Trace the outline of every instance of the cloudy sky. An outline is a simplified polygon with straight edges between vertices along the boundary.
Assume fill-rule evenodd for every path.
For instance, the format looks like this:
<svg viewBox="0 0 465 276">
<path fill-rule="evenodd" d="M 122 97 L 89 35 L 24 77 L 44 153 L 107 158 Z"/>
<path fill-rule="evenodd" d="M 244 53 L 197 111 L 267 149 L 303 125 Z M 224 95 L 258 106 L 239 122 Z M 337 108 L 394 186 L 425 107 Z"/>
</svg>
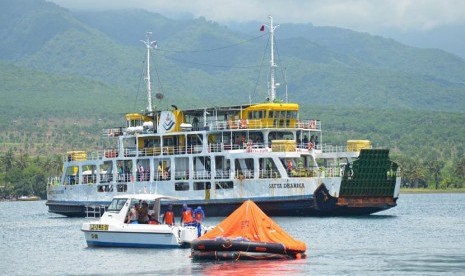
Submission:
<svg viewBox="0 0 465 276">
<path fill-rule="evenodd" d="M 393 38 L 405 43 L 415 46 L 441 48 L 465 57 L 465 0 L 460 0 L 49 0 L 63 7 L 73 9 L 100 10 L 138 8 L 160 13 L 168 17 L 177 18 L 189 16 L 194 17 L 202 16 L 210 20 L 225 24 L 232 22 L 263 21 L 271 14 L 276 23 L 311 23 L 317 26 L 334 26 Z"/>
</svg>

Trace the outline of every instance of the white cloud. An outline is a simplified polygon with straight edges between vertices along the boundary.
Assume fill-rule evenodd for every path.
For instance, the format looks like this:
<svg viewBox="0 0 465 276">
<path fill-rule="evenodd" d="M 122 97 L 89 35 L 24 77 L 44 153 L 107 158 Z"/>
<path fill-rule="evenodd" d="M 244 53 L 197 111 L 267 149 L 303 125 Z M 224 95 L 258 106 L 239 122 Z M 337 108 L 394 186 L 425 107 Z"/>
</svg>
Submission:
<svg viewBox="0 0 465 276">
<path fill-rule="evenodd" d="M 237 21 L 241 22 L 254 20 L 259 21 L 266 21 L 268 15 L 272 14 L 277 23 L 311 23 L 315 25 L 334 26 L 362 31 L 373 32 L 382 29 L 396 29 L 404 31 L 428 30 L 440 26 L 465 23 L 465 1 L 459 0 L 286 0 L 178 0 L 97 0 L 49 0 L 64 7 L 72 9 L 98 9 L 103 10 L 114 9 L 139 8 L 171 16 L 186 14 L 191 14 L 195 17 L 202 16 L 210 20 L 222 23 Z"/>
</svg>

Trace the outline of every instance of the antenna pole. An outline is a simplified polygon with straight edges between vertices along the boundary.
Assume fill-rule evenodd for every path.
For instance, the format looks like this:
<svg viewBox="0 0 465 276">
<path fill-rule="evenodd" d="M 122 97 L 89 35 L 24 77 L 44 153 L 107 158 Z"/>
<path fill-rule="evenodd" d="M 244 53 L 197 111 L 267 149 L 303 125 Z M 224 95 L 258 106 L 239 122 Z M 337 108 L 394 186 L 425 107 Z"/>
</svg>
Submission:
<svg viewBox="0 0 465 276">
<path fill-rule="evenodd" d="M 141 41 L 146 45 L 147 51 L 147 75 L 145 79 L 146 81 L 147 99 L 148 103 L 147 110 L 148 113 L 152 113 L 153 111 L 152 107 L 151 90 L 150 70 L 150 51 L 151 45 L 150 38 L 151 32 L 147 32 L 146 35 L 146 41 Z"/>
<path fill-rule="evenodd" d="M 270 52 L 271 56 L 270 65 L 270 83 L 271 81 L 270 89 L 270 93 L 269 98 L 272 103 L 275 100 L 276 96 L 275 72 L 275 69 L 277 66 L 274 61 L 274 30 L 280 25 L 274 26 L 273 23 L 273 19 L 271 15 L 267 16 L 270 20 L 270 25 L 268 26 L 270 30 Z"/>
</svg>

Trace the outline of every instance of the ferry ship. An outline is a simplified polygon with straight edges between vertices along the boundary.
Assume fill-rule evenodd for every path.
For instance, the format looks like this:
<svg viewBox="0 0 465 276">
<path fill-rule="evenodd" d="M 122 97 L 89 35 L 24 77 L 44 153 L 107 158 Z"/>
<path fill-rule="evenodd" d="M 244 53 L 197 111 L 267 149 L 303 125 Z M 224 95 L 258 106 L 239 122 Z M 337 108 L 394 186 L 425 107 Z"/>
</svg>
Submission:
<svg viewBox="0 0 465 276">
<path fill-rule="evenodd" d="M 370 140 L 348 140 L 346 145 L 335 146 L 324 144 L 321 121 L 317 119 L 305 119 L 300 116 L 298 103 L 279 102 L 276 98 L 275 68 L 273 48 L 275 27 L 271 15 L 269 28 L 271 51 L 269 96 L 264 102 L 188 109 L 152 110 L 149 54 L 152 49 L 149 32 L 144 42 L 147 50 L 147 68 L 146 85 L 148 106 L 145 113 L 130 113 L 125 115 L 125 125 L 121 127 L 104 129 L 102 135 L 115 140 L 116 147 L 95 152 L 77 151 L 67 151 L 62 175 L 50 178 L 47 188 L 47 205 L 50 212 L 68 216 L 99 216 L 115 196 L 122 194 L 147 193 L 157 193 L 182 199 L 177 201 L 167 201 L 161 204 L 172 204 L 179 214 L 183 203 L 193 206 L 202 206 L 207 216 L 228 216 L 246 200 L 251 199 L 269 216 L 288 216 L 367 215 L 396 206 L 400 188 L 400 176 L 397 164 L 389 159 L 389 150 L 373 148 Z"/>
</svg>

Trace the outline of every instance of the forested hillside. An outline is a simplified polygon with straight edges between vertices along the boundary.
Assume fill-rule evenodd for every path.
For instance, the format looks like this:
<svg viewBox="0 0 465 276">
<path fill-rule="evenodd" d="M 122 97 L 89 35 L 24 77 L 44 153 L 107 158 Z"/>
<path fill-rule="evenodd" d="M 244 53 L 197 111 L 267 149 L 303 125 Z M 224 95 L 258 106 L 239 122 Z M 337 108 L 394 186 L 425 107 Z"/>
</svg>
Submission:
<svg viewBox="0 0 465 276">
<path fill-rule="evenodd" d="M 230 28 L 202 18 L 191 20 L 172 20 L 161 15 L 140 10 L 89 12 L 73 12 L 42 0 L 5 0 L 0 2 L 0 120 L 0 182 L 8 179 L 8 168 L 14 162 L 36 157 L 45 158 L 68 150 L 101 148 L 109 142 L 100 137 L 101 127 L 121 126 L 122 113 L 143 110 L 146 104 L 144 87 L 145 51 L 143 41 L 148 30 L 158 45 L 152 57 L 153 67 L 152 77 L 154 93 L 164 94 L 163 100 L 153 99 L 157 109 L 169 109 L 173 103 L 182 109 L 214 104 L 223 105 L 262 101 L 267 97 L 269 54 L 268 33 L 258 31 L 259 23 Z M 464 147 L 465 91 L 465 60 L 445 52 L 409 47 L 392 40 L 344 29 L 306 25 L 281 24 L 275 33 L 278 69 L 278 97 L 284 99 L 287 87 L 289 101 L 300 103 L 302 116 L 323 119 L 324 143 L 342 144 L 348 139 L 371 139 L 376 146 L 388 147 L 402 166 L 407 184 L 414 185 L 425 183 L 446 186 L 463 185 L 465 177 Z"/>
</svg>

